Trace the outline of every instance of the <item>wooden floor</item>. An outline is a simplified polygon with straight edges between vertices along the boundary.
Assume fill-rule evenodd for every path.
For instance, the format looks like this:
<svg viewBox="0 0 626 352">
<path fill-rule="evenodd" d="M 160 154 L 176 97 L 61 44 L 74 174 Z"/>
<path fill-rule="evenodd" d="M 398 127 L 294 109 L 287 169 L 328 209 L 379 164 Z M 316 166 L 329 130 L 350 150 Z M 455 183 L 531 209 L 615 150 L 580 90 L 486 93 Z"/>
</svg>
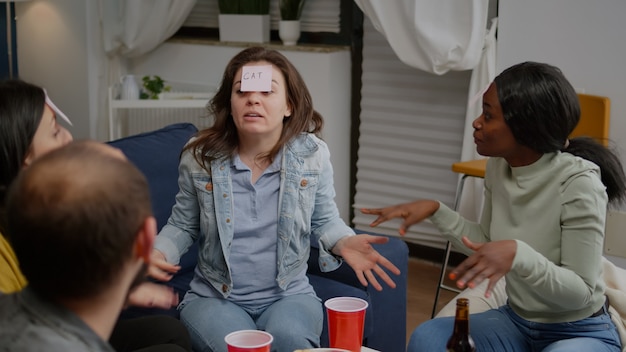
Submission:
<svg viewBox="0 0 626 352">
<path fill-rule="evenodd" d="M 412 331 L 421 323 L 430 319 L 440 272 L 440 264 L 427 261 L 411 257 L 409 260 L 408 277 L 407 308 L 407 343 Z M 445 290 L 441 290 L 440 298 L 438 304 L 439 309 L 449 302 L 456 294 Z"/>
</svg>

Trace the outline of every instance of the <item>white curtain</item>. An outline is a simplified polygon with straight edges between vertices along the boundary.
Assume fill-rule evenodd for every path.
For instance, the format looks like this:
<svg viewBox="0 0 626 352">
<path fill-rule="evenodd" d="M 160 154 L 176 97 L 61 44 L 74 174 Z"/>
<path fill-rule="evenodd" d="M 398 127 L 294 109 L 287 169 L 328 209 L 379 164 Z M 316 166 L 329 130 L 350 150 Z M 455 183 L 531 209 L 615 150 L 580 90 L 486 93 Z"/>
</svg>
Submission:
<svg viewBox="0 0 626 352">
<path fill-rule="evenodd" d="M 461 160 L 470 160 L 483 157 L 477 153 L 473 140 L 473 131 L 472 122 L 481 114 L 482 108 L 482 95 L 496 76 L 496 42 L 497 18 L 492 19 L 490 28 L 485 38 L 483 50 L 479 63 L 473 71 L 470 82 L 468 103 L 467 107 Z M 466 179 L 462 197 L 459 206 L 459 212 L 469 219 L 478 220 L 482 210 L 483 200 L 483 180 L 475 177 Z"/>
<path fill-rule="evenodd" d="M 481 55 L 485 36 L 489 0 L 396 0 L 392 1 L 370 0 L 355 0 L 355 2 L 374 25 L 377 30 L 385 36 L 394 51 L 401 61 L 410 66 L 429 72 L 442 75 L 450 70 L 466 70 L 473 69 L 477 65 Z"/>
<path fill-rule="evenodd" d="M 99 91 L 99 116 L 107 116 L 107 108 L 106 104 L 108 91 L 108 87 L 119 82 L 120 77 L 127 72 L 126 59 L 141 56 L 151 51 L 174 34 L 182 25 L 195 4 L 197 0 L 98 0 L 98 6 L 103 46 L 107 58 L 102 69 L 105 79 L 101 80 Z"/>
<path fill-rule="evenodd" d="M 399 0 L 390 1 L 370 0 L 355 0 L 355 2 L 374 25 L 379 32 L 384 35 L 394 52 L 403 63 L 424 71 L 440 75 L 452 70 L 473 70 L 468 93 L 468 100 L 461 160 L 471 160 L 477 157 L 473 140 L 471 123 L 480 113 L 482 106 L 480 93 L 486 85 L 495 78 L 496 58 L 495 36 L 497 20 L 493 20 L 489 32 L 487 32 L 487 22 L 489 6 L 489 0 Z M 482 206 L 482 180 L 468 180 L 465 188 L 460 210 L 462 214 L 471 219 L 477 218 Z"/>
<path fill-rule="evenodd" d="M 197 0 L 100 0 L 101 18 L 104 37 L 104 48 L 108 55 L 113 56 L 134 57 L 142 55 L 152 50 L 176 32 L 184 22 Z"/>
</svg>

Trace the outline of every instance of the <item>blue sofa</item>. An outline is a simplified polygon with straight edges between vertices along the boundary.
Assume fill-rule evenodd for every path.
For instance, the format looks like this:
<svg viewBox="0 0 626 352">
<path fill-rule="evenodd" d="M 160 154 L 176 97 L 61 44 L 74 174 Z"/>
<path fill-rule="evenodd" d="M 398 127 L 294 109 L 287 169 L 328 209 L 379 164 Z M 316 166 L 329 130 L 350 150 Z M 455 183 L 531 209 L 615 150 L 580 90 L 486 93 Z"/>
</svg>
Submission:
<svg viewBox="0 0 626 352">
<path fill-rule="evenodd" d="M 374 245 L 378 251 L 396 265 L 403 273 L 399 276 L 392 275 L 398 287 L 394 289 L 386 287 L 380 292 L 370 287 L 362 286 L 349 266 L 345 264 L 333 272 L 325 273 L 320 271 L 317 259 L 320 251 L 312 244 L 308 273 L 309 279 L 319 297 L 323 300 L 339 296 L 351 296 L 363 298 L 369 302 L 366 318 L 364 336 L 364 345 L 377 350 L 387 352 L 398 352 L 405 351 L 406 339 L 406 318 L 408 251 L 407 245 L 402 240 L 392 237 L 386 245 Z M 181 123 L 168 126 L 158 130 L 128 137 L 109 142 L 109 144 L 122 150 L 129 160 L 135 164 L 147 177 L 152 197 L 153 210 L 159 229 L 167 222 L 178 191 L 177 177 L 179 156 L 184 145 L 197 130 L 193 124 Z M 181 259 L 181 269 L 167 285 L 173 286 L 181 298 L 189 288 L 189 284 L 196 264 L 197 246 L 194 245 Z M 178 316 L 178 312 L 174 309 L 166 311 L 132 308 L 125 310 L 122 317 L 133 317 L 149 314 L 163 313 Z M 322 346 L 328 346 L 327 325 L 325 320 L 321 340 Z M 357 233 L 375 233 L 356 229 Z"/>
</svg>

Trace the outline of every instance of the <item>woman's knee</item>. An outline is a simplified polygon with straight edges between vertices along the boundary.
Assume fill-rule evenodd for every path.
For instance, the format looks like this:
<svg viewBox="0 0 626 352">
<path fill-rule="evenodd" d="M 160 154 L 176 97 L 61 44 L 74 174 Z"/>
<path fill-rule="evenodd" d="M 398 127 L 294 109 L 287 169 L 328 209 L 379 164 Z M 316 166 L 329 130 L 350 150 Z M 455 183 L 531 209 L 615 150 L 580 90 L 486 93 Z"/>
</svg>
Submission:
<svg viewBox="0 0 626 352">
<path fill-rule="evenodd" d="M 289 351 L 305 347 L 310 348 L 315 347 L 319 347 L 320 341 L 320 336 L 323 326 L 323 309 L 320 302 L 316 298 L 308 296 L 303 295 L 289 297 L 275 303 L 263 313 L 261 317 L 257 322 L 260 328 L 272 333 L 276 342 L 285 348 L 281 350 Z"/>
<path fill-rule="evenodd" d="M 226 344 L 223 338 L 229 333 L 238 330 L 255 329 L 256 327 L 253 321 L 246 312 L 234 304 L 225 300 L 205 298 L 199 298 L 185 304 L 181 309 L 180 318 L 187 328 L 190 335 L 194 351 L 206 351 L 219 352 L 226 351 Z"/>
<path fill-rule="evenodd" d="M 567 352 L 571 351 L 608 352 L 618 352 L 622 349 L 617 345 L 611 344 L 595 338 L 571 338 L 573 339 L 560 340 L 549 345 L 542 350 L 545 352 Z"/>
</svg>

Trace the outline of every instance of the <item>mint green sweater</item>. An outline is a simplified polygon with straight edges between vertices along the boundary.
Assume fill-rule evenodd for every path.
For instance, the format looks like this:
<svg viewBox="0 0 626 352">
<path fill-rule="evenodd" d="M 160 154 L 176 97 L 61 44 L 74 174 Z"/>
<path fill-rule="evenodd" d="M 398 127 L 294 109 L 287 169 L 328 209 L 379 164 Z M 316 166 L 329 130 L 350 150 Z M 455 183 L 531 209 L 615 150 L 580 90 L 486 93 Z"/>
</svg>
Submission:
<svg viewBox="0 0 626 352">
<path fill-rule="evenodd" d="M 600 170 L 595 164 L 567 153 L 547 153 L 532 165 L 511 168 L 503 158 L 489 158 L 485 179 L 485 203 L 480 223 L 470 222 L 443 204 L 430 219 L 457 248 L 463 248 L 460 238 L 464 235 L 477 242 L 514 239 L 517 243 L 517 251 L 510 271 L 506 276 L 506 290 L 511 308 L 519 315 L 527 320 L 545 323 L 576 321 L 588 317 L 601 308 L 605 299 L 601 265 L 605 220 L 608 198 L 600 177 Z"/>
</svg>

